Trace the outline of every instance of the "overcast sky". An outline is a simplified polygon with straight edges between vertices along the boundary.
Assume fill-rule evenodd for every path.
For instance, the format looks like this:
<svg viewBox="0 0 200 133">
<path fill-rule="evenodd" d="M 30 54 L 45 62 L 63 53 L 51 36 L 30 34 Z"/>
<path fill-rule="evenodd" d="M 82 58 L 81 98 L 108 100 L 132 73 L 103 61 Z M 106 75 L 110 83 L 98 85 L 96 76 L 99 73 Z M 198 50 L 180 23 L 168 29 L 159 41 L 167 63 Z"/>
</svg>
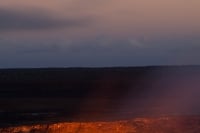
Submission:
<svg viewBox="0 0 200 133">
<path fill-rule="evenodd" d="M 31 67 L 90 67 L 123 66 L 136 66 L 159 65 L 200 65 L 200 0 L 1 0 L 0 9 L 0 68 Z"/>
</svg>

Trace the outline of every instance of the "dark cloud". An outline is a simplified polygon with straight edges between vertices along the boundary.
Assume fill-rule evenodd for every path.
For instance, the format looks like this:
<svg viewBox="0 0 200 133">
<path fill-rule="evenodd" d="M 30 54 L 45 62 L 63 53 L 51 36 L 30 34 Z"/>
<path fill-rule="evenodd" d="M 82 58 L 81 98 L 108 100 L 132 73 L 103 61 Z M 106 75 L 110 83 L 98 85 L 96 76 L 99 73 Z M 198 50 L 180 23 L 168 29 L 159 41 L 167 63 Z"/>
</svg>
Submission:
<svg viewBox="0 0 200 133">
<path fill-rule="evenodd" d="M 34 10 L 23 10 L 25 11 L 19 10 L 14 10 L 4 9 L 0 9 L 0 32 L 5 31 L 10 31 L 29 30 L 43 30 L 59 28 L 65 28 L 82 26 L 88 23 L 89 20 L 88 19 L 76 18 L 70 18 L 72 17 L 64 18 L 59 18 L 49 12 L 41 10 L 39 11 L 41 12 Z"/>
</svg>

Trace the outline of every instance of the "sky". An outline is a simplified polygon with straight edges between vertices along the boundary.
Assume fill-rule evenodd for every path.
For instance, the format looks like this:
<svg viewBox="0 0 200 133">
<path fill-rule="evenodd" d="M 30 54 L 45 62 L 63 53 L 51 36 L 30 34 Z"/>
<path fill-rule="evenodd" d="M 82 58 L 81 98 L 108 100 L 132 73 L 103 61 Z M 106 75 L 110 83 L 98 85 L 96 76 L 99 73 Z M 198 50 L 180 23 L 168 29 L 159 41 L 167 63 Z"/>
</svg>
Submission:
<svg viewBox="0 0 200 133">
<path fill-rule="evenodd" d="M 0 68 L 40 67 L 101 67 L 124 66 L 141 66 L 164 65 L 200 65 L 200 5 L 200 0 L 109 0 L 45 0 L 0 0 Z"/>
</svg>

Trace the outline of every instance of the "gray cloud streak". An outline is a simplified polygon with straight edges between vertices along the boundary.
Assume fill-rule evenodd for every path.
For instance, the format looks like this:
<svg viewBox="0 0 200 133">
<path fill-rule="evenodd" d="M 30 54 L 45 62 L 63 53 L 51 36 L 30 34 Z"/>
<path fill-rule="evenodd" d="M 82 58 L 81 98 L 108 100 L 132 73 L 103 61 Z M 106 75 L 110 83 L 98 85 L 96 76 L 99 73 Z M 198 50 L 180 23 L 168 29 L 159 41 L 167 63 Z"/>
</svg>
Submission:
<svg viewBox="0 0 200 133">
<path fill-rule="evenodd" d="M 59 18 L 50 14 L 46 11 L 46 12 L 42 10 L 41 9 L 42 13 L 40 13 L 34 10 L 26 10 L 26 12 L 23 12 L 19 10 L 15 10 L 3 9 L 0 8 L 0 32 L 7 31 L 11 31 L 30 30 L 44 30 L 62 28 L 67 28 L 84 26 L 88 24 L 90 20 L 86 18 L 74 18 L 70 17 L 66 18 Z"/>
</svg>

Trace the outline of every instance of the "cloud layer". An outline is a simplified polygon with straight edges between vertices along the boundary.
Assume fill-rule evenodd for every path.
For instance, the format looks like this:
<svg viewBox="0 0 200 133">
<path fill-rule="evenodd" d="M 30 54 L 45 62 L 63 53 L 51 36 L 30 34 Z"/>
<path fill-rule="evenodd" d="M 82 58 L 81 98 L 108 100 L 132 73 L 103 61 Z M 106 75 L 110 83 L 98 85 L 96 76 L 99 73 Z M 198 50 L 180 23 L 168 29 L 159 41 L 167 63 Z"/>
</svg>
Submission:
<svg viewBox="0 0 200 133">
<path fill-rule="evenodd" d="M 37 67 L 42 66 L 46 67 L 57 66 L 122 66 L 149 65 L 200 64 L 199 57 L 200 45 L 200 18 L 199 14 L 200 10 L 199 6 L 200 2 L 196 0 L 187 1 L 177 0 L 153 0 L 149 1 L 145 0 L 94 0 L 57 0 L 59 1 L 37 0 L 7 0 L 1 2 L 0 9 L 0 67 L 21 67 L 26 66 Z"/>
<path fill-rule="evenodd" d="M 37 11 L 33 10 L 27 10 L 23 11 L 15 9 L 16 10 L 4 9 L 0 8 L 0 32 L 5 31 L 11 31 L 30 30 L 44 30 L 60 28 L 67 28 L 78 27 L 84 25 L 88 23 L 88 20 L 79 18 L 67 17 L 69 18 L 62 18 L 56 17 L 50 12 L 46 12 L 45 10 L 41 10 L 40 9 L 41 13 Z"/>
</svg>

